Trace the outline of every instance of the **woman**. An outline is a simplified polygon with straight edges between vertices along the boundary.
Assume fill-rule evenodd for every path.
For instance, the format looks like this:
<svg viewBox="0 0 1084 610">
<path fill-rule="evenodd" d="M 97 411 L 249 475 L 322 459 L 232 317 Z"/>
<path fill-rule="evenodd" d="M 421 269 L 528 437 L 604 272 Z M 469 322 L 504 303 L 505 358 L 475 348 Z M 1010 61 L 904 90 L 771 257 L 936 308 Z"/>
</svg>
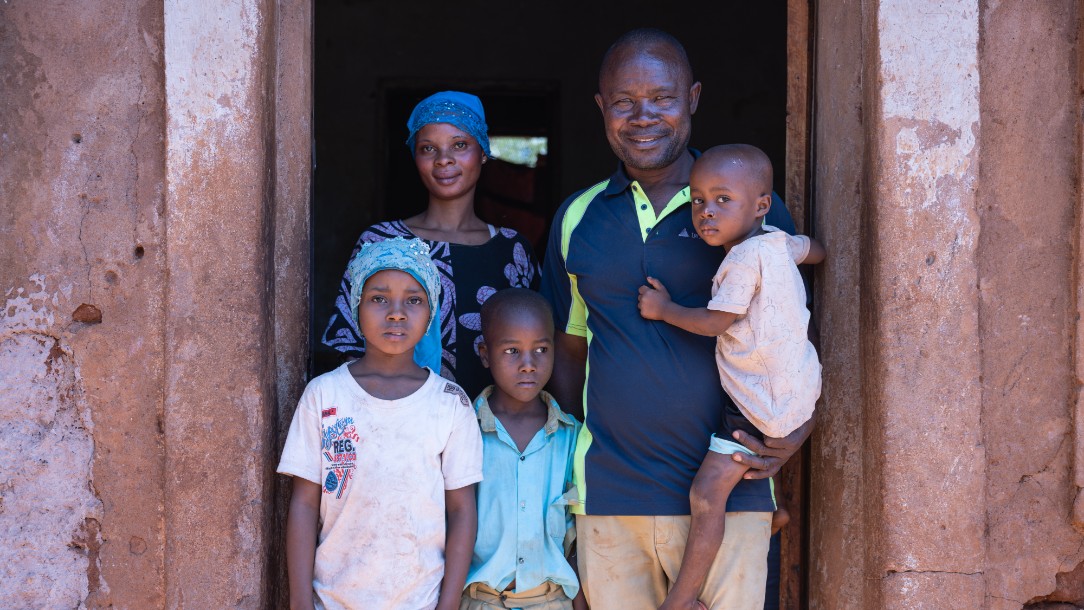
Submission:
<svg viewBox="0 0 1084 610">
<path fill-rule="evenodd" d="M 493 381 L 476 354 L 481 340 L 479 314 L 482 302 L 499 289 L 510 287 L 539 288 L 539 267 L 529 242 L 511 229 L 489 225 L 475 215 L 474 198 L 481 170 L 491 154 L 482 101 L 472 94 L 446 90 L 422 100 L 412 112 L 407 124 L 409 136 L 406 143 L 414 157 L 421 181 L 429 193 L 427 210 L 413 217 L 373 225 L 362 233 L 354 250 L 355 254 L 363 243 L 398 237 L 421 239 L 430 245 L 432 259 L 440 272 L 442 287 L 439 303 L 439 321 L 416 350 L 416 360 L 460 384 L 472 398 Z M 343 276 L 335 310 L 324 333 L 323 343 L 345 354 L 358 356 L 364 352 L 364 343 L 349 311 L 350 278 Z"/>
</svg>

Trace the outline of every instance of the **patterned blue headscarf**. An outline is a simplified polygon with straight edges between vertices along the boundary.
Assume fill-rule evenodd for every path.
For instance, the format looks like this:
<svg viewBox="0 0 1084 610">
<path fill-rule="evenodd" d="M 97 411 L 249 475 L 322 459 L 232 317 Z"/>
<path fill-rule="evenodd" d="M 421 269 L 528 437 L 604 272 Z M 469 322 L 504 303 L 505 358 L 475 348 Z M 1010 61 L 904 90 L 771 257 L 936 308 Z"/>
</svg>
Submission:
<svg viewBox="0 0 1084 610">
<path fill-rule="evenodd" d="M 349 298 L 351 314 L 357 328 L 361 329 L 358 317 L 358 310 L 365 281 L 371 276 L 380 271 L 392 269 L 408 273 L 421 285 L 427 294 L 430 312 L 426 334 L 415 347 L 414 360 L 419 366 L 430 368 L 439 374 L 441 370 L 441 353 L 439 299 L 441 283 L 438 271 L 432 261 L 429 246 L 421 240 L 396 237 L 387 240 L 365 243 L 348 264 L 347 270 L 351 283 Z"/>
<path fill-rule="evenodd" d="M 409 136 L 406 142 L 413 156 L 415 152 L 415 141 L 417 133 L 424 126 L 433 123 L 445 123 L 453 125 L 465 131 L 477 141 L 482 148 L 486 156 L 491 156 L 490 145 L 483 107 L 479 98 L 471 94 L 455 91 L 444 91 L 432 95 L 421 101 L 413 110 L 407 122 Z"/>
</svg>

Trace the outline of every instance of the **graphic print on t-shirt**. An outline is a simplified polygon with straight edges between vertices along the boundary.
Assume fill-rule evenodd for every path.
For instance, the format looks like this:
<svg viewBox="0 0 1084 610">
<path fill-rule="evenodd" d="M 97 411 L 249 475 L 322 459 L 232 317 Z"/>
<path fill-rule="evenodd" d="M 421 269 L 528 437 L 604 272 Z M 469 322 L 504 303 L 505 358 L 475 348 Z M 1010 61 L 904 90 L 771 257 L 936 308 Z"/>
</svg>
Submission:
<svg viewBox="0 0 1084 610">
<path fill-rule="evenodd" d="M 335 494 L 336 499 L 342 498 L 356 467 L 357 447 L 359 443 L 359 437 L 352 417 L 344 417 L 335 420 L 333 424 L 324 428 L 322 443 L 322 453 L 326 463 L 324 469 L 327 474 L 324 479 L 323 488 L 324 493 Z"/>
</svg>

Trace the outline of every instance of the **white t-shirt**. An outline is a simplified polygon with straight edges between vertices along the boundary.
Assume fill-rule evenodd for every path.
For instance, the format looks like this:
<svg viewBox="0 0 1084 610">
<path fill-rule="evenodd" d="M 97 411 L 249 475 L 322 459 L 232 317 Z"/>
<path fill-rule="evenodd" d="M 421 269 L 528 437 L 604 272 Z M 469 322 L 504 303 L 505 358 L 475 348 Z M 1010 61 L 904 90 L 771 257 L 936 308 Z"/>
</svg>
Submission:
<svg viewBox="0 0 1084 610">
<path fill-rule="evenodd" d="M 306 387 L 292 421 L 278 471 L 314 482 L 323 487 L 313 583 L 318 609 L 430 609 L 436 605 L 444 571 L 445 525 L 445 491 L 470 485 L 482 479 L 482 443 L 474 411 L 462 388 L 432 372 L 419 390 L 401 400 L 382 400 L 369 395 L 354 379 L 345 365 L 312 380 Z"/>
<path fill-rule="evenodd" d="M 722 385 L 748 420 L 767 436 L 782 437 L 795 430 L 811 417 L 821 390 L 821 367 L 814 347 L 807 339 L 809 315 L 803 281 L 796 265 L 805 259 L 809 250 L 809 239 L 804 236 L 791 236 L 771 226 L 764 226 L 765 233 L 746 240 L 729 251 L 713 279 L 712 296 L 707 309 L 740 314 L 725 333 L 717 338 L 716 360 Z"/>
</svg>

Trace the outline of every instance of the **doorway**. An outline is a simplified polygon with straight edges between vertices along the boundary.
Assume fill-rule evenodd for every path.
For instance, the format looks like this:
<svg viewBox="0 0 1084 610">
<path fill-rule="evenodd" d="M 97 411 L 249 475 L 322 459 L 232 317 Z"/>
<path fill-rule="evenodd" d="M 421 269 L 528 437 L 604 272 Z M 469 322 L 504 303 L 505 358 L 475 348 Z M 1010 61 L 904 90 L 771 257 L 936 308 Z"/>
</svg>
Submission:
<svg viewBox="0 0 1084 610">
<path fill-rule="evenodd" d="M 406 118 L 414 104 L 427 94 L 444 89 L 468 90 L 481 96 L 493 135 L 547 138 L 543 166 L 528 170 L 513 163 L 487 176 L 488 164 L 479 191 L 479 213 L 487 221 L 515 228 L 535 242 L 539 257 L 552 214 L 567 196 L 608 176 L 616 167 L 592 96 L 597 88 L 597 66 L 607 46 L 624 31 L 640 26 L 655 26 L 674 34 L 685 46 L 703 91 L 690 145 L 701 150 L 723 142 L 749 142 L 765 150 L 775 166 L 775 189 L 784 195 L 801 231 L 807 228 L 806 134 L 808 105 L 808 87 L 796 93 L 788 68 L 808 77 L 809 56 L 793 42 L 810 39 L 807 29 L 810 0 L 760 3 L 724 2 L 686 10 L 663 10 L 652 0 L 630 0 L 617 11 L 607 4 L 557 0 L 547 3 L 381 3 L 370 0 L 316 0 L 314 14 L 314 162 L 312 216 L 310 377 L 329 370 L 342 361 L 340 354 L 320 342 L 335 303 L 343 268 L 362 229 L 377 222 L 410 216 L 425 207 L 424 194 L 404 143 Z M 794 519 L 785 531 L 790 540 L 782 562 L 780 595 L 788 608 L 805 607 L 804 581 L 806 476 L 800 459 L 783 476 L 784 499 Z M 529 201 L 523 191 L 508 193 L 508 184 L 522 184 L 530 174 Z M 795 24 L 794 8 L 805 9 L 806 19 Z"/>
</svg>

